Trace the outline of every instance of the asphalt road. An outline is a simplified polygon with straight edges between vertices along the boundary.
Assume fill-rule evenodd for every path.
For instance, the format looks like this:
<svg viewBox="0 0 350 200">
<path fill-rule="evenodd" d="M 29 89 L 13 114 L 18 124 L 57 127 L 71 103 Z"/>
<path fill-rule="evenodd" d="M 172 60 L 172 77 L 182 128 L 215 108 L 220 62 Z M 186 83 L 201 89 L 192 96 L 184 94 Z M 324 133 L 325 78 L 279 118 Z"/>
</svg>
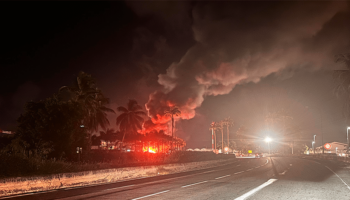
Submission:
<svg viewBox="0 0 350 200">
<path fill-rule="evenodd" d="M 66 200 L 95 199 L 131 199 L 135 200 L 142 199 L 149 200 L 158 199 L 172 199 L 209 200 L 234 199 L 238 200 L 247 199 L 265 200 L 269 199 L 276 200 L 292 199 L 303 200 L 318 200 L 322 199 L 329 200 L 350 200 L 350 166 L 345 164 L 328 161 L 316 160 L 312 160 L 307 158 L 283 157 L 273 157 L 271 158 L 242 158 L 229 165 L 208 169 L 162 176 L 134 180 L 96 186 L 63 190 L 15 197 L 10 199 L 62 199 Z"/>
</svg>

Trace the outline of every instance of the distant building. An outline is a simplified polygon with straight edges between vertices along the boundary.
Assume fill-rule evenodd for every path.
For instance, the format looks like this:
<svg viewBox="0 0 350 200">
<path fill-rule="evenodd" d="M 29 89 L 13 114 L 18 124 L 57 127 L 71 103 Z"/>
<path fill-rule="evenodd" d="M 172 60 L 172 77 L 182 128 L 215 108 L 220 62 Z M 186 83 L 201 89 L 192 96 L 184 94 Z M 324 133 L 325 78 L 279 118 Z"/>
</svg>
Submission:
<svg viewBox="0 0 350 200">
<path fill-rule="evenodd" d="M 3 135 L 11 135 L 16 133 L 13 131 L 9 131 L 1 130 L 0 128 L 0 136 Z"/>
<path fill-rule="evenodd" d="M 325 149 L 324 150 L 325 155 L 326 153 L 330 153 L 337 154 L 339 156 L 345 156 L 347 145 L 346 143 L 334 142 L 328 144 L 332 145 L 331 146 L 331 148 L 329 150 Z M 320 147 L 316 147 L 315 151 L 316 155 L 318 153 L 322 153 L 322 150 L 323 146 L 318 146 Z M 313 151 L 310 151 L 310 153 L 313 153 Z"/>
<path fill-rule="evenodd" d="M 185 151 L 194 151 L 207 152 L 211 152 L 214 151 L 210 148 L 211 149 L 207 148 L 203 148 L 201 149 L 197 148 L 193 149 L 190 148 Z"/>
</svg>

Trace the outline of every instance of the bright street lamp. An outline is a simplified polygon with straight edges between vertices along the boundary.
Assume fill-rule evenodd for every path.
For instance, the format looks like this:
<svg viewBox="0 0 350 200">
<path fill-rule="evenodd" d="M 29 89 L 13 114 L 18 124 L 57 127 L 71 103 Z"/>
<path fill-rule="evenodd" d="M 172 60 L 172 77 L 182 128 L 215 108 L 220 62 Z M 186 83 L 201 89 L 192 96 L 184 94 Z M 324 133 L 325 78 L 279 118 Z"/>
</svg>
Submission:
<svg viewBox="0 0 350 200">
<path fill-rule="evenodd" d="M 268 137 L 266 137 L 265 140 L 265 142 L 269 142 L 268 143 L 272 141 L 272 139 Z"/>
<path fill-rule="evenodd" d="M 315 150 L 314 147 L 315 141 L 312 141 L 312 144 L 313 154 L 315 154 Z"/>
<path fill-rule="evenodd" d="M 269 152 L 270 155 L 270 145 L 269 145 L 272 140 L 271 138 L 267 137 L 265 138 L 265 142 L 269 143 L 268 144 Z"/>
<path fill-rule="evenodd" d="M 228 153 L 229 148 L 227 147 L 224 148 L 226 153 L 227 155 Z"/>
</svg>

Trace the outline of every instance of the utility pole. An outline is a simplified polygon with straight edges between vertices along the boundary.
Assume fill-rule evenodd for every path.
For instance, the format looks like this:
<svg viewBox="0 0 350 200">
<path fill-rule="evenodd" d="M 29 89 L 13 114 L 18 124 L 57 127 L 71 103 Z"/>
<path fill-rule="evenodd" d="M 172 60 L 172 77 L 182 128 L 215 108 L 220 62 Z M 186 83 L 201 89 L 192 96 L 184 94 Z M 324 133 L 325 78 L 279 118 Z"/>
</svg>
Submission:
<svg viewBox="0 0 350 200">
<path fill-rule="evenodd" d="M 216 140 L 216 133 L 214 129 L 215 141 L 215 154 L 217 154 L 217 146 L 216 143 L 217 145 Z"/>
<path fill-rule="evenodd" d="M 228 121 L 226 125 L 227 127 L 227 142 L 228 142 L 227 146 L 229 149 L 230 144 L 229 143 L 229 123 Z"/>
<path fill-rule="evenodd" d="M 224 152 L 224 148 L 223 137 L 224 139 L 223 134 L 223 123 L 222 121 L 220 122 L 221 124 L 222 139 L 222 150 L 221 148 L 223 154 Z"/>
<path fill-rule="evenodd" d="M 212 150 L 214 150 L 214 131 L 212 127 Z"/>
<path fill-rule="evenodd" d="M 346 152 L 348 155 L 349 151 L 349 140 L 348 131 L 350 128 L 350 127 L 347 127 L 347 147 Z"/>
<path fill-rule="evenodd" d="M 324 145 L 323 147 L 324 143 L 324 139 L 323 126 L 323 122 L 322 111 L 321 113 L 321 126 L 322 140 L 322 154 L 324 154 Z"/>
</svg>

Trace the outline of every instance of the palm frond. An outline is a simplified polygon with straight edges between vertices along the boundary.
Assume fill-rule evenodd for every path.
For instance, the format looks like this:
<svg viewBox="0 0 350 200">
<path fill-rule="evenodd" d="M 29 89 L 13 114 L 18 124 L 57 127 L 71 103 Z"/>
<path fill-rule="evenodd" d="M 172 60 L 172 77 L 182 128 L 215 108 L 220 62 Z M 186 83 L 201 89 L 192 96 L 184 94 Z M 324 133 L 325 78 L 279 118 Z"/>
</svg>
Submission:
<svg viewBox="0 0 350 200">
<path fill-rule="evenodd" d="M 128 112 L 128 109 L 123 106 L 119 106 L 118 108 L 117 106 L 117 111 L 120 112 L 124 112 L 124 113 Z"/>
</svg>

